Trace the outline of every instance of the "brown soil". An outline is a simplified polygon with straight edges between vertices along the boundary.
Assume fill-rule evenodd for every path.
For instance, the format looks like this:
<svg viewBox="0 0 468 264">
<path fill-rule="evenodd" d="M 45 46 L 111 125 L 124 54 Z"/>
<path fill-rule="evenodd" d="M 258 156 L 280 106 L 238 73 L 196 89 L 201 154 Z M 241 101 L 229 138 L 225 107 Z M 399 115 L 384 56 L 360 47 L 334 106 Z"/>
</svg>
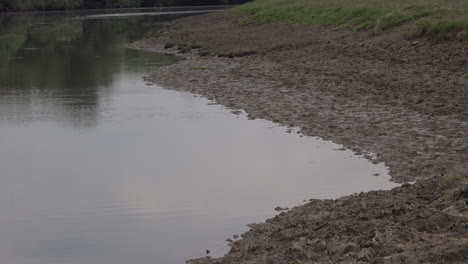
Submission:
<svg viewBox="0 0 468 264">
<path fill-rule="evenodd" d="M 295 25 L 240 25 L 237 18 L 224 12 L 181 19 L 174 22 L 157 38 L 132 43 L 133 48 L 180 54 L 186 58 L 177 64 L 158 69 L 147 80 L 169 88 L 201 94 L 233 109 L 244 109 L 251 118 L 263 118 L 289 126 L 301 127 L 301 133 L 333 140 L 377 162 L 384 161 L 390 168 L 390 173 L 395 181 L 401 182 L 430 178 L 389 191 L 377 191 L 329 201 L 315 200 L 255 226 L 239 240 L 233 243 L 231 251 L 221 259 L 203 258 L 189 263 L 430 263 L 468 263 L 468 42 L 436 42 L 422 39 L 408 40 L 399 32 L 377 36 Z"/>
</svg>

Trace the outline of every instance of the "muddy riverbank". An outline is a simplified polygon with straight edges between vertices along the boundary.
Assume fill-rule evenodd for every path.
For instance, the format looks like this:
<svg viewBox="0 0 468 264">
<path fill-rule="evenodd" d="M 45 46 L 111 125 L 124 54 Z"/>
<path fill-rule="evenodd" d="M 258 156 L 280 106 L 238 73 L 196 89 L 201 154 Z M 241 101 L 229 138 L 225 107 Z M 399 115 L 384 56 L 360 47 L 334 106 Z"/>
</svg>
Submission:
<svg viewBox="0 0 468 264">
<path fill-rule="evenodd" d="M 390 168 L 390 174 L 396 182 L 422 180 L 413 185 L 405 185 L 390 191 L 377 191 L 331 201 L 315 200 L 255 226 L 238 241 L 233 243 L 231 251 L 221 259 L 202 258 L 189 263 L 464 263 L 468 260 L 468 189 L 467 173 L 468 147 L 468 46 L 466 42 L 437 42 L 420 39 L 405 39 L 402 31 L 380 36 L 293 25 L 241 25 L 238 17 L 223 12 L 181 19 L 171 23 L 159 37 L 130 44 L 132 48 L 178 54 L 186 58 L 179 63 L 159 69 L 146 79 L 167 88 L 188 91 L 203 95 L 233 109 L 244 109 L 250 117 L 268 119 L 284 125 L 301 127 L 301 133 L 333 140 L 376 162 L 385 162 Z"/>
</svg>

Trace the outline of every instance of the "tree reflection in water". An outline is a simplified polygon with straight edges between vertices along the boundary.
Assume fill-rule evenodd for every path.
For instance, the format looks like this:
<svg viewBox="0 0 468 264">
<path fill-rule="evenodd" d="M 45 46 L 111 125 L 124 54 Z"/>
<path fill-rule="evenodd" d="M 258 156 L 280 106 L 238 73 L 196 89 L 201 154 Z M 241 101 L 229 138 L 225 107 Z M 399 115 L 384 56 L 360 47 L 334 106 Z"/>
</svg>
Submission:
<svg viewBox="0 0 468 264">
<path fill-rule="evenodd" d="M 0 16 L 0 119 L 6 119 L 17 115 L 16 111 L 20 111 L 23 118 L 21 122 L 37 119 L 51 119 L 55 118 L 66 119 L 71 125 L 89 127 L 95 126 L 99 116 L 100 98 L 111 92 L 112 84 L 117 72 L 126 67 L 139 63 L 138 57 L 143 56 L 138 52 L 127 50 L 121 46 L 130 41 L 154 34 L 160 29 L 162 22 L 181 15 L 122 17 L 111 19 L 70 19 L 73 13 L 59 13 L 54 15 L 35 14 L 7 15 Z M 165 56 L 158 54 L 144 54 L 145 58 L 150 57 L 155 60 L 164 61 Z M 23 114 L 30 111 L 29 115 Z"/>
</svg>

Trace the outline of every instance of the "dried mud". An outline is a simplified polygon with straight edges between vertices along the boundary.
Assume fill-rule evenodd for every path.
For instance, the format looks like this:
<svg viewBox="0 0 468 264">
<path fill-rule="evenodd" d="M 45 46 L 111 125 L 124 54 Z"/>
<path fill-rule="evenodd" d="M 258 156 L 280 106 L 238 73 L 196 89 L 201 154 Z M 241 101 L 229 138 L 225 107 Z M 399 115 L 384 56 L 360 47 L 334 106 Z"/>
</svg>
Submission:
<svg viewBox="0 0 468 264">
<path fill-rule="evenodd" d="M 368 157 L 375 162 L 385 162 L 390 168 L 390 174 L 396 182 L 419 180 L 415 185 L 406 184 L 390 191 L 376 191 L 333 200 L 314 200 L 260 224 L 255 224 L 240 240 L 233 243 L 230 252 L 220 259 L 204 258 L 187 262 L 193 264 L 258 263 L 468 263 L 468 42 L 437 42 L 421 39 L 415 40 L 405 39 L 403 31 L 378 36 L 296 25 L 241 25 L 237 16 L 223 12 L 180 19 L 171 24 L 156 38 L 131 43 L 132 48 L 178 54 L 186 59 L 179 63 L 158 69 L 146 79 L 167 88 L 201 94 L 233 109 L 244 109 L 250 117 L 268 119 L 284 125 L 299 127 L 304 134 L 332 140 Z"/>
</svg>

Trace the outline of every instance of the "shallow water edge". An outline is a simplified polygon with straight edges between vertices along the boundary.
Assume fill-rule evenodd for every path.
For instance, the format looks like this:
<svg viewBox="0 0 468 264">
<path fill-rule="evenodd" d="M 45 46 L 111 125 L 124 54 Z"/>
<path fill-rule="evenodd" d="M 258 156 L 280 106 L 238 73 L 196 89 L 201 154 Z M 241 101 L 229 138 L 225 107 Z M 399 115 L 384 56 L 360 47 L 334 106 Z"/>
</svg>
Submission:
<svg viewBox="0 0 468 264">
<path fill-rule="evenodd" d="M 389 90 L 385 88 L 395 86 L 394 76 L 402 76 L 399 86 L 416 88 L 414 96 L 424 96 L 424 87 L 433 87 L 432 80 L 413 76 L 409 78 L 403 73 L 411 69 L 428 71 L 423 61 L 429 51 L 444 58 L 462 50 L 462 46 L 456 43 L 433 47 L 431 43 L 420 41 L 428 49 L 407 49 L 415 44 L 400 39 L 396 42 L 384 38 L 370 38 L 299 26 L 257 25 L 236 25 L 236 17 L 223 13 L 178 20 L 160 37 L 132 43 L 132 48 L 180 54 L 187 59 L 179 63 L 156 70 L 147 80 L 174 89 L 198 93 L 234 109 L 245 109 L 250 118 L 268 119 L 289 126 L 298 126 L 306 135 L 317 135 L 340 142 L 359 153 L 366 149 L 376 151 L 378 160 L 387 161 L 395 180 L 401 182 L 433 177 L 387 191 L 368 192 L 335 200 L 314 200 L 250 228 L 224 257 L 215 259 L 209 257 L 188 261 L 193 264 L 230 263 L 296 263 L 306 261 L 317 263 L 393 263 L 440 262 L 463 263 L 467 246 L 465 242 L 467 218 L 465 207 L 467 179 L 466 156 L 456 150 L 456 145 L 466 150 L 468 140 L 461 131 L 467 129 L 466 117 L 453 109 L 456 105 L 449 105 L 449 115 L 440 114 L 435 102 L 431 101 L 421 109 L 398 97 L 399 89 Z M 428 72 L 435 78 L 438 70 L 452 70 L 445 83 L 454 91 L 464 87 L 459 78 L 466 67 L 456 68 L 449 64 L 442 63 Z M 225 56 L 237 53 L 238 49 L 253 50 L 247 57 Z M 442 95 L 465 105 L 455 93 Z M 392 49 L 392 54 L 378 47 L 367 48 L 376 44 Z M 409 56 L 412 62 L 395 65 L 395 58 L 407 62 Z M 427 86 L 412 85 L 413 81 L 427 84 Z M 187 48 L 196 42 L 198 49 Z M 383 84 L 376 88 L 372 83 Z M 374 81 L 362 83 L 362 79 Z M 444 93 L 445 88 L 436 91 Z"/>
</svg>

